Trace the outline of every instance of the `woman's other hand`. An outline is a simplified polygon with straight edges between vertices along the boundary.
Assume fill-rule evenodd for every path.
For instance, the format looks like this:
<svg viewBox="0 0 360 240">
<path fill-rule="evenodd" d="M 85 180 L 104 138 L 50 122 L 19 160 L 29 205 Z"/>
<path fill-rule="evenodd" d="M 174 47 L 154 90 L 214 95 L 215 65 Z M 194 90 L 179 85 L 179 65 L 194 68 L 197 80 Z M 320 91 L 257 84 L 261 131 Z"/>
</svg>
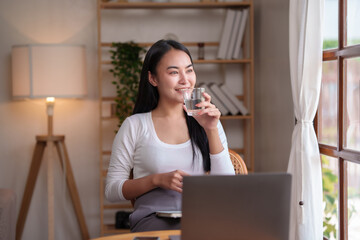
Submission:
<svg viewBox="0 0 360 240">
<path fill-rule="evenodd" d="M 188 176 L 190 175 L 180 170 L 176 170 L 171 172 L 158 174 L 155 175 L 153 180 L 155 185 L 162 188 L 176 191 L 180 193 L 182 193 L 183 182 L 183 178 L 184 176 Z"/>
</svg>

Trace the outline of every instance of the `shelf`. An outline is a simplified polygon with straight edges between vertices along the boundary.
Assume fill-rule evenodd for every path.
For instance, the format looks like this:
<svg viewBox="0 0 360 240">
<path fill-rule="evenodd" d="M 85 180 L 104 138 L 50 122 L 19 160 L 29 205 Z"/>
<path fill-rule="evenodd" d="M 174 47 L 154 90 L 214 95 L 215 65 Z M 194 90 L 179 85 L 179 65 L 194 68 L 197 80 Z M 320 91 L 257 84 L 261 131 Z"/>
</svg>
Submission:
<svg viewBox="0 0 360 240">
<path fill-rule="evenodd" d="M 239 154 L 244 154 L 245 150 L 242 148 L 232 148 L 230 149 L 238 153 Z"/>
<path fill-rule="evenodd" d="M 114 97 L 108 96 L 110 97 L 101 97 L 101 100 L 104 101 L 116 101 L 114 100 L 118 99 L 118 97 Z"/>
<path fill-rule="evenodd" d="M 187 2 L 189 3 L 184 2 L 164 3 L 146 2 L 132 3 L 116 2 L 100 3 L 100 8 L 103 9 L 189 9 L 187 8 L 193 9 L 197 9 L 195 8 L 201 9 L 234 8 L 245 8 L 251 6 L 252 2 L 243 1 L 245 2 L 210 2 L 206 3 L 198 2 Z"/>
<path fill-rule="evenodd" d="M 130 233 L 130 229 L 117 229 L 115 228 L 115 224 L 106 224 L 102 225 L 104 226 L 104 233 L 107 234 L 115 234 Z"/>
<path fill-rule="evenodd" d="M 119 118 L 115 116 L 111 116 L 109 117 L 101 117 L 101 120 L 106 120 L 104 121 L 109 120 L 114 120 Z"/>
<path fill-rule="evenodd" d="M 245 64 L 249 64 L 253 61 L 250 59 L 207 59 L 203 60 L 194 60 L 192 61 L 196 64 L 227 64 L 225 63 L 232 64 L 241 63 Z M 110 59 L 109 61 L 102 61 L 101 63 L 104 65 L 110 65 L 111 63 Z"/>
<path fill-rule="evenodd" d="M 200 60 L 194 59 L 193 62 L 197 64 L 233 64 L 240 63 L 244 64 L 248 63 L 248 64 L 252 63 L 252 59 L 248 58 L 249 59 L 208 59 Z M 215 47 L 219 46 L 219 42 L 204 42 L 204 46 L 207 47 Z M 182 44 L 188 47 L 197 47 L 199 42 L 182 42 Z M 153 45 L 153 42 L 138 42 L 137 44 L 140 46 L 145 47 L 149 47 Z M 100 43 L 101 47 L 111 47 L 113 43 L 104 42 Z M 106 60 L 108 61 L 101 61 L 101 64 L 105 65 L 109 65 L 111 64 L 111 60 Z"/>
<path fill-rule="evenodd" d="M 110 150 L 108 151 L 102 151 L 102 155 L 111 155 L 111 151 Z"/>
<path fill-rule="evenodd" d="M 119 98 L 117 97 L 107 96 L 109 97 L 102 97 L 101 100 L 104 101 L 114 101 Z M 245 100 L 244 99 L 244 96 L 242 95 L 237 95 L 236 97 L 241 101 Z"/>
<path fill-rule="evenodd" d="M 180 42 L 184 45 L 188 47 L 197 47 L 199 42 Z M 137 42 L 138 45 L 142 47 L 149 47 L 153 45 L 155 43 L 153 42 Z M 205 44 L 203 45 L 208 47 L 210 46 L 215 47 L 219 46 L 219 42 L 200 42 Z M 99 45 L 101 45 L 101 47 L 111 47 L 112 45 L 112 43 L 107 42 L 103 42 Z"/>
<path fill-rule="evenodd" d="M 251 59 L 205 59 L 203 60 L 193 60 L 194 63 L 203 64 L 210 64 L 208 63 L 221 64 L 227 63 L 231 64 L 242 63 L 247 64 L 245 63 L 250 63 L 252 62 Z"/>
<path fill-rule="evenodd" d="M 233 120 L 248 119 L 252 119 L 252 115 L 229 115 L 225 116 L 221 116 L 220 119 L 221 120 L 228 120 L 235 119 Z"/>
</svg>

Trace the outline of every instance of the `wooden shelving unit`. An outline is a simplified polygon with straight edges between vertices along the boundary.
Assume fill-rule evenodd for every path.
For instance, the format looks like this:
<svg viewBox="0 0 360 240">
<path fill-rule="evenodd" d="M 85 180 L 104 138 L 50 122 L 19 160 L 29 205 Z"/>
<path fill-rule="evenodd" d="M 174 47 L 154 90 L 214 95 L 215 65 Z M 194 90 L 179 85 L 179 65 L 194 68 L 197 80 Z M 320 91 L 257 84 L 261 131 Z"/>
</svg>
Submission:
<svg viewBox="0 0 360 240">
<path fill-rule="evenodd" d="M 194 65 L 219 64 L 236 64 L 243 69 L 243 89 L 245 89 L 243 95 L 237 96 L 248 108 L 250 114 L 245 116 L 240 115 L 234 116 L 222 116 L 221 120 L 226 132 L 226 123 L 229 121 L 240 121 L 243 130 L 244 147 L 234 148 L 232 149 L 243 155 L 249 171 L 253 171 L 254 167 L 254 49 L 253 44 L 254 40 L 253 5 L 252 0 L 237 2 L 190 2 L 186 3 L 181 1 L 177 2 L 160 3 L 154 2 L 135 2 L 131 3 L 125 2 L 105 2 L 97 0 L 98 30 L 98 71 L 100 118 L 100 162 L 99 166 L 100 184 L 100 213 L 101 235 L 117 234 L 128 232 L 130 230 L 116 229 L 114 223 L 107 223 L 104 216 L 106 211 L 110 210 L 131 209 L 131 203 L 107 204 L 104 195 L 104 187 L 107 169 L 107 162 L 111 154 L 111 149 L 105 147 L 105 141 L 104 137 L 106 134 L 104 127 L 108 122 L 117 121 L 116 117 L 102 115 L 104 108 L 104 103 L 110 103 L 115 101 L 115 96 L 103 96 L 104 74 L 104 69 L 110 67 L 111 62 L 103 56 L 105 51 L 111 47 L 111 43 L 102 40 L 102 12 L 109 10 L 119 10 L 117 14 L 121 14 L 123 10 L 136 9 L 144 11 L 152 11 L 160 9 L 163 11 L 181 9 L 198 9 L 202 10 L 225 9 L 231 8 L 236 9 L 249 8 L 249 13 L 247 37 L 248 44 L 245 47 L 248 53 L 245 59 L 227 60 L 212 59 L 198 60 L 194 59 Z M 204 41 L 205 46 L 214 47 L 219 47 L 219 42 L 209 41 Z M 188 47 L 196 47 L 199 42 L 181 42 Z M 136 42 L 142 46 L 147 47 L 151 46 L 154 42 Z M 119 39 L 113 39 L 115 43 Z M 156 18 L 158 16 L 151 16 Z"/>
<path fill-rule="evenodd" d="M 188 8 L 193 9 L 197 9 L 195 8 L 201 9 L 212 8 L 216 9 L 221 8 L 235 8 L 248 7 L 252 5 L 252 1 L 230 2 L 174 2 L 167 2 L 163 3 L 151 2 L 136 2 L 132 3 L 124 2 L 101 2 L 100 0 L 99 7 L 102 9 L 177 9 L 175 8 L 184 9 Z"/>
</svg>

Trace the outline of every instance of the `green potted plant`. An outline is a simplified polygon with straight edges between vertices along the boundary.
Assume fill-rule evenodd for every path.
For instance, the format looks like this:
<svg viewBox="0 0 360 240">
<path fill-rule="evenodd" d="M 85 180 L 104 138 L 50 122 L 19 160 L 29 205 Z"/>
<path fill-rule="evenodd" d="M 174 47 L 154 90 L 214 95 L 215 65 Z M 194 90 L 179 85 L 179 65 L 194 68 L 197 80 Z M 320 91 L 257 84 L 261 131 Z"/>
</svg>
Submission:
<svg viewBox="0 0 360 240">
<path fill-rule="evenodd" d="M 116 103 L 116 108 L 115 115 L 119 118 L 119 122 L 118 127 L 120 127 L 122 123 L 132 112 L 136 99 L 139 84 L 140 76 L 142 65 L 141 55 L 146 52 L 144 48 L 133 42 L 114 42 L 110 51 L 111 55 L 111 63 L 113 66 L 110 70 L 116 80 L 112 81 L 116 88 L 117 97 L 115 101 Z"/>
</svg>

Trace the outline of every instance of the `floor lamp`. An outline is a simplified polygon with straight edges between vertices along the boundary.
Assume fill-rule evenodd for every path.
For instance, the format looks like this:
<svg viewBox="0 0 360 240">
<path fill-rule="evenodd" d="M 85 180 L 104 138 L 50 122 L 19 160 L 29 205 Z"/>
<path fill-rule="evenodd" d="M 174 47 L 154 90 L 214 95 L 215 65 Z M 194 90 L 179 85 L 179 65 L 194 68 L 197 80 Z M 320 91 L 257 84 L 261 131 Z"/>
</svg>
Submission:
<svg viewBox="0 0 360 240">
<path fill-rule="evenodd" d="M 47 159 L 48 163 L 47 175 L 48 193 L 48 239 L 54 239 L 54 182 L 52 158 L 52 154 L 55 148 L 59 158 L 61 167 L 66 174 L 66 179 L 67 185 L 82 235 L 82 239 L 89 239 L 89 236 L 72 170 L 69 159 L 65 143 L 65 135 L 53 135 L 53 117 L 55 98 L 81 98 L 86 95 L 85 60 L 85 47 L 78 45 L 69 45 L 40 44 L 34 45 L 13 46 L 12 51 L 12 71 L 13 97 L 18 99 L 35 98 L 47 98 L 48 133 L 45 135 L 36 136 L 36 143 L 20 209 L 16 229 L 16 239 L 21 239 L 27 215 L 41 163 L 45 160 L 44 155 L 45 148 L 48 155 Z"/>
</svg>

